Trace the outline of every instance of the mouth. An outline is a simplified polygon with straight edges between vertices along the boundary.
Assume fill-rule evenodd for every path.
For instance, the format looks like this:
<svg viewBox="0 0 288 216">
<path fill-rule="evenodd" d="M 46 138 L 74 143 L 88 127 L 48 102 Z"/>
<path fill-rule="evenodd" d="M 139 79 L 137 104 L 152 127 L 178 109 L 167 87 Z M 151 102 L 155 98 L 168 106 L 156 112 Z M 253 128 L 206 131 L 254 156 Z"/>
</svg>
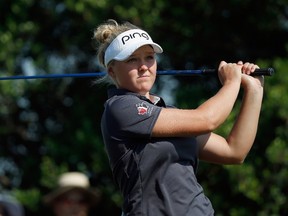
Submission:
<svg viewBox="0 0 288 216">
<path fill-rule="evenodd" d="M 143 78 L 147 78 L 151 76 L 147 75 L 140 75 L 142 76 L 138 76 L 138 79 Z"/>
</svg>

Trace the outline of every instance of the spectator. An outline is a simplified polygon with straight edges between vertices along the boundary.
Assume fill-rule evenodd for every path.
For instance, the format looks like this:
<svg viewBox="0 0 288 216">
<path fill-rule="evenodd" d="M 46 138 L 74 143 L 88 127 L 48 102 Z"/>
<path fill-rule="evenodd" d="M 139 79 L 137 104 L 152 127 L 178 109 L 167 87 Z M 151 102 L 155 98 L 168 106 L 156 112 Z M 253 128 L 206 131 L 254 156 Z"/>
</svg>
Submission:
<svg viewBox="0 0 288 216">
<path fill-rule="evenodd" d="M 0 196 L 0 216 L 24 216 L 24 210 L 21 204 L 15 199 L 11 196 L 5 193 L 1 193 Z"/>
<path fill-rule="evenodd" d="M 77 172 L 69 172 L 61 175 L 58 181 L 58 186 L 55 190 L 48 194 L 44 198 L 44 203 L 49 206 L 56 216 L 88 216 L 90 209 L 96 205 L 99 199 L 99 192 L 95 189 L 90 188 L 90 184 L 89 180 L 87 176 L 81 173 Z"/>
</svg>

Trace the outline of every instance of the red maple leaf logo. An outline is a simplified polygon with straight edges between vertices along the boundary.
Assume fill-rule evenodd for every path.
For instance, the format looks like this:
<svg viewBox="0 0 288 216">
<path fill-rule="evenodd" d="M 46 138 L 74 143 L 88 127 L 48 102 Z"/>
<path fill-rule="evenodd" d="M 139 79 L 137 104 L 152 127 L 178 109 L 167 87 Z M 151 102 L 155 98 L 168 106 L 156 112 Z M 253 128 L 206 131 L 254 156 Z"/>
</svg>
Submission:
<svg viewBox="0 0 288 216">
<path fill-rule="evenodd" d="M 138 115 L 143 115 L 147 114 L 148 110 L 148 108 L 146 104 L 142 103 L 141 104 L 137 104 L 136 106 L 138 111 Z"/>
</svg>

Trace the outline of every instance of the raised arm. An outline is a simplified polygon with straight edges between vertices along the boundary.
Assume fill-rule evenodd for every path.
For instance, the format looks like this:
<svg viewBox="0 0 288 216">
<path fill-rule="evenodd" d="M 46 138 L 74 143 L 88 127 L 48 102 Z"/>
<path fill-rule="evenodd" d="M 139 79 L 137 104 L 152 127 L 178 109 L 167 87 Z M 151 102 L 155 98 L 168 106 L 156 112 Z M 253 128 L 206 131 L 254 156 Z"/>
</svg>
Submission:
<svg viewBox="0 0 288 216">
<path fill-rule="evenodd" d="M 264 79 L 263 77 L 254 78 L 247 75 L 255 70 L 255 65 L 247 63 L 243 65 L 243 72 L 242 79 L 241 84 L 244 90 L 244 93 L 240 111 L 231 131 L 226 139 L 220 136 L 213 133 L 208 134 L 204 135 L 198 137 L 198 142 L 202 143 L 202 148 L 200 151 L 200 159 L 205 160 L 211 162 L 225 164 L 238 164 L 243 162 L 246 156 L 250 150 L 253 144 L 257 131 L 258 124 L 260 113 L 263 95 L 263 91 Z"/>
<path fill-rule="evenodd" d="M 217 127 L 223 123 L 230 113 L 236 100 L 237 96 L 239 92 L 241 80 L 241 71 L 242 65 L 236 64 L 227 64 L 226 62 L 222 61 L 219 66 L 219 79 L 223 85 L 221 89 L 212 97 L 196 109 L 191 110 L 175 109 L 162 109 L 153 129 L 152 136 L 157 137 L 164 137 L 187 136 L 198 135 L 210 132 L 217 128 Z"/>
</svg>

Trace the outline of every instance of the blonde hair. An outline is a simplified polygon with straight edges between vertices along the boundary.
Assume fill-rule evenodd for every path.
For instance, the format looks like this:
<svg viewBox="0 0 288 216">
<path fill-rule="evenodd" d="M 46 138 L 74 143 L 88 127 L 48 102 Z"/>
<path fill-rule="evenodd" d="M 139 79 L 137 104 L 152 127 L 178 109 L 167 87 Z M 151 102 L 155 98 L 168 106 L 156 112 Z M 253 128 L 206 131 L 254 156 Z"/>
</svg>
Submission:
<svg viewBox="0 0 288 216">
<path fill-rule="evenodd" d="M 140 29 L 140 28 L 128 22 L 126 22 L 122 24 L 118 24 L 117 21 L 113 20 L 114 19 L 110 19 L 105 22 L 97 27 L 94 31 L 94 34 L 92 39 L 96 42 L 97 48 L 97 57 L 98 61 L 101 66 L 105 67 L 104 60 L 105 52 L 107 48 L 114 39 L 120 34 L 131 29 Z M 102 81 L 107 82 L 111 84 L 111 80 L 113 84 L 113 82 L 107 73 L 106 76 L 98 80 L 97 83 L 104 82 Z M 112 60 L 110 64 L 114 62 Z"/>
</svg>

